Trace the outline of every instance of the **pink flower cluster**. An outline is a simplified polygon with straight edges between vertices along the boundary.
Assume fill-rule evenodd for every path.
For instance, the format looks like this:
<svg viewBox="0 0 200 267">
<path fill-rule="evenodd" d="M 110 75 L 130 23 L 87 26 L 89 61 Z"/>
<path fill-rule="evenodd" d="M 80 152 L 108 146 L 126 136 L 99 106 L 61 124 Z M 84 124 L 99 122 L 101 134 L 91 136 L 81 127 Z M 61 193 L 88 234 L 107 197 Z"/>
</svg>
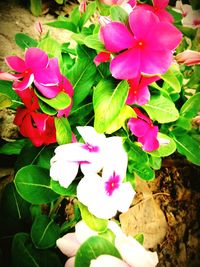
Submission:
<svg viewBox="0 0 200 267">
<path fill-rule="evenodd" d="M 28 48 L 25 53 L 25 60 L 17 56 L 8 56 L 5 60 L 8 66 L 15 72 L 14 74 L 2 72 L 0 74 L 0 79 L 5 80 L 13 80 L 13 84 L 12 87 L 22 100 L 25 107 L 21 108 L 18 108 L 14 122 L 19 128 L 22 135 L 29 138 L 35 146 L 40 146 L 43 144 L 48 144 L 56 142 L 56 131 L 54 121 L 54 117 L 43 113 L 40 109 L 38 97 L 36 92 L 48 99 L 54 98 L 61 92 L 63 92 L 69 96 L 71 100 L 71 103 L 61 110 L 56 110 L 58 117 L 63 116 L 68 116 L 72 105 L 73 88 L 67 78 L 61 74 L 57 58 L 49 58 L 45 52 L 38 48 Z"/>
<path fill-rule="evenodd" d="M 182 34 L 173 24 L 173 17 L 165 10 L 170 0 L 154 0 L 152 6 L 147 4 L 137 4 L 136 1 L 128 4 L 132 6 L 132 10 L 129 15 L 127 25 L 121 22 L 112 21 L 106 20 L 107 22 L 101 25 L 100 34 L 100 38 L 104 45 L 107 51 L 99 53 L 94 60 L 94 64 L 98 65 L 102 62 L 110 61 L 110 71 L 113 77 L 117 79 L 127 80 L 130 86 L 126 104 L 144 106 L 150 99 L 150 93 L 148 87 L 149 84 L 160 79 L 160 75 L 164 74 L 170 66 L 173 60 L 173 53 L 175 49 L 180 43 L 182 38 Z M 138 141 L 142 144 L 142 148 L 147 151 L 151 151 L 157 149 L 159 145 L 157 138 L 158 131 L 157 126 L 153 126 L 151 120 L 136 109 L 136 113 L 139 118 L 134 118 L 129 121 L 128 125 L 132 133 L 138 137 Z M 118 2 L 113 2 L 113 4 L 121 5 L 126 1 Z M 107 2 L 103 1 L 106 4 L 112 4 Z"/>
</svg>

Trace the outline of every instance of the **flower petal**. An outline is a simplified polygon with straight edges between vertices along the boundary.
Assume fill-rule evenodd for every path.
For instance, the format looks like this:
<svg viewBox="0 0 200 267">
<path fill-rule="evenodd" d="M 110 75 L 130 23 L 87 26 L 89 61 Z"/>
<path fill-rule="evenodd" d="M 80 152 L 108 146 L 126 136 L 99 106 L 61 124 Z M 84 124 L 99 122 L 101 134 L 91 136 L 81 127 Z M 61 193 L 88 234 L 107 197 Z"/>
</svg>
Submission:
<svg viewBox="0 0 200 267">
<path fill-rule="evenodd" d="M 82 220 L 78 222 L 75 226 L 75 235 L 80 244 L 84 243 L 86 240 L 92 236 L 97 236 L 98 234 L 99 233 L 93 230 Z"/>
<path fill-rule="evenodd" d="M 72 258 L 69 258 L 66 262 L 64 267 L 75 267 L 75 257 L 70 257 Z"/>
<path fill-rule="evenodd" d="M 34 75 L 32 74 L 25 76 L 24 77 L 22 81 L 14 81 L 13 86 L 14 89 L 17 90 L 24 90 L 28 88 L 32 83 L 34 80 Z"/>
<path fill-rule="evenodd" d="M 134 48 L 129 50 L 128 50 L 118 55 L 111 61 L 110 66 L 110 70 L 112 74 L 113 77 L 117 79 L 125 79 L 127 80 L 135 78 L 139 74 L 140 70 L 140 50 L 136 48 L 135 50 Z"/>
<path fill-rule="evenodd" d="M 31 68 L 33 72 L 34 71 L 37 71 L 39 68 L 40 70 L 47 67 L 49 59 L 48 60 L 48 55 L 42 50 L 38 48 L 33 47 L 26 50 L 25 56 L 25 60 L 26 68 Z"/>
<path fill-rule="evenodd" d="M 97 54 L 93 61 L 94 62 L 96 66 L 100 65 L 100 63 L 110 61 L 110 53 L 105 52 L 101 52 Z"/>
<path fill-rule="evenodd" d="M 156 126 L 154 126 L 150 128 L 149 129 L 146 133 L 146 136 L 142 136 L 138 138 L 138 141 L 143 144 L 142 149 L 143 147 L 143 150 L 150 152 L 159 148 L 159 142 L 157 138 L 158 131 L 158 127 Z"/>
<path fill-rule="evenodd" d="M 128 125 L 129 129 L 131 130 L 132 134 L 138 137 L 140 137 L 146 135 L 146 134 L 148 130 L 149 126 L 145 121 L 135 118 L 131 118 L 130 120 L 129 118 Z"/>
<path fill-rule="evenodd" d="M 80 246 L 80 242 L 77 239 L 75 233 L 68 233 L 62 237 L 58 239 L 57 239 L 56 243 L 57 247 L 61 250 L 62 253 L 69 257 L 75 256 L 77 251 L 78 250 Z"/>
<path fill-rule="evenodd" d="M 23 76 L 18 74 L 14 74 L 2 72 L 0 72 L 0 80 L 9 80 L 7 81 L 14 80 L 18 80 L 18 79 L 23 77 Z"/>
<path fill-rule="evenodd" d="M 110 52 L 119 52 L 125 49 L 132 47 L 134 39 L 133 35 L 131 34 L 125 25 L 120 22 L 112 22 L 110 23 L 109 23 L 105 26 L 101 28 L 101 30 L 100 34 L 103 41 L 106 49 Z"/>
<path fill-rule="evenodd" d="M 91 260 L 90 265 L 90 267 L 112 267 L 110 266 L 117 267 L 129 267 L 129 265 L 120 259 L 116 257 L 109 255 L 100 255 L 100 256 L 95 259 L 96 260 Z"/>
<path fill-rule="evenodd" d="M 26 69 L 25 63 L 23 59 L 22 59 L 17 56 L 9 56 L 5 58 L 5 61 L 8 66 L 13 70 L 20 73 L 25 71 Z"/>
</svg>

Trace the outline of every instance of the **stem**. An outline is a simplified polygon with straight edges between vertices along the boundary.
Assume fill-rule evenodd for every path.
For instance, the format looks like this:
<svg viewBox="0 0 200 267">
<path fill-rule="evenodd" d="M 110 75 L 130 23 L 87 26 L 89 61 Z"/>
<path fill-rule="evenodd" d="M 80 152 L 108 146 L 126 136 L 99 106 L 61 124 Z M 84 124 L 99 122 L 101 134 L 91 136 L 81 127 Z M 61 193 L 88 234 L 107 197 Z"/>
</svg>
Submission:
<svg viewBox="0 0 200 267">
<path fill-rule="evenodd" d="M 60 206 L 60 204 L 65 197 L 61 196 L 57 199 L 57 200 L 54 205 L 51 205 L 50 212 L 49 213 L 49 217 L 52 218 L 54 214 L 55 212 L 56 214 Z"/>
</svg>

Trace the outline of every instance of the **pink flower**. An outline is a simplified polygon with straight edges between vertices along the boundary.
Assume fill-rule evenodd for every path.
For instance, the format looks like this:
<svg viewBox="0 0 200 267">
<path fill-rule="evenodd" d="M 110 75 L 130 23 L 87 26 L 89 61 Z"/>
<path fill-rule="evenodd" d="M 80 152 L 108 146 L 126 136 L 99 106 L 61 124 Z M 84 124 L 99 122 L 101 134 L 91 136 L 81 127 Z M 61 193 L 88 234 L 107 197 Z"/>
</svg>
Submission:
<svg viewBox="0 0 200 267">
<path fill-rule="evenodd" d="M 56 75 L 55 77 L 54 73 L 51 73 L 48 67 L 49 61 L 48 56 L 45 52 L 38 48 L 30 48 L 26 50 L 26 51 L 24 60 L 20 58 L 17 56 L 8 56 L 5 60 L 7 64 L 10 68 L 18 73 L 19 74 L 13 75 L 15 74 L 12 75 L 18 78 L 18 80 L 15 80 L 13 84 L 13 88 L 17 90 L 23 90 L 29 87 L 33 82 L 34 81 L 38 81 L 36 82 L 48 85 L 52 84 L 56 85 L 58 81 Z"/>
<path fill-rule="evenodd" d="M 148 89 L 147 85 L 159 79 L 161 79 L 157 76 L 149 77 L 140 75 L 142 76 L 140 76 L 135 77 L 135 78 L 128 81 L 130 86 L 128 96 L 126 102 L 126 104 L 131 105 L 136 104 L 141 105 L 141 106 L 146 104 L 149 101 L 150 97 L 150 93 Z"/>
<path fill-rule="evenodd" d="M 98 54 L 97 55 L 94 59 L 94 62 L 97 67 L 100 63 L 109 61 L 110 59 L 110 53 L 105 52 L 101 52 Z"/>
<path fill-rule="evenodd" d="M 57 94 L 61 92 L 64 92 L 70 96 L 71 100 L 71 101 L 70 105 L 66 108 L 58 111 L 58 115 L 56 116 L 60 117 L 63 115 L 68 116 L 72 106 L 72 97 L 74 93 L 73 88 L 71 84 L 67 78 L 63 75 L 61 74 L 57 58 L 52 58 L 50 59 L 49 60 L 48 71 L 57 77 L 57 84 L 53 85 L 49 84 L 50 85 L 46 84 L 46 85 L 40 82 L 35 81 L 35 85 L 40 92 L 46 97 L 48 98 L 52 98 L 56 97 Z"/>
<path fill-rule="evenodd" d="M 172 51 L 177 47 L 181 40 L 182 36 L 181 32 L 172 25 L 166 22 L 161 22 L 156 15 L 149 11 L 140 9 L 138 10 L 133 10 L 129 16 L 129 28 L 120 22 L 111 22 L 100 29 L 100 36 L 107 50 L 113 53 L 120 53 L 111 60 L 110 69 L 112 76 L 118 79 L 133 79 L 142 73 L 147 74 L 164 74 L 169 67 L 172 61 Z"/>
<path fill-rule="evenodd" d="M 79 6 L 79 12 L 82 14 L 86 12 L 87 6 L 87 0 L 82 0 Z"/>
<path fill-rule="evenodd" d="M 136 111 L 137 117 L 138 118 L 131 118 L 128 122 L 128 126 L 133 134 L 138 137 L 138 143 L 139 141 L 142 145 L 143 150 L 150 152 L 159 148 L 159 142 L 157 138 L 158 132 L 158 126 L 154 126 L 150 118 L 144 115 L 138 108 L 134 108 L 135 113 Z"/>
<path fill-rule="evenodd" d="M 184 64 L 188 66 L 199 64 L 200 64 L 200 52 L 196 51 L 188 50 L 186 50 L 182 52 L 175 56 L 176 61 L 181 64 Z"/>
<path fill-rule="evenodd" d="M 152 12 L 156 15 L 157 15 L 160 20 L 161 21 L 166 22 L 173 23 L 174 20 L 172 15 L 165 10 L 169 3 L 169 0 L 153 0 L 153 6 L 146 4 L 141 4 L 137 6 L 137 9 L 148 10 Z"/>
<path fill-rule="evenodd" d="M 32 92 L 29 88 L 22 91 L 16 91 L 19 96 L 20 96 L 26 107 L 27 108 L 18 108 L 14 122 L 19 128 L 21 134 L 25 137 L 29 138 L 34 145 L 36 146 L 40 146 L 44 144 L 47 145 L 51 143 L 55 143 L 56 141 L 56 133 L 54 121 L 54 118 L 42 113 L 38 113 L 37 109 L 39 109 L 38 100 L 36 96 L 33 91 Z"/>
<path fill-rule="evenodd" d="M 115 5 L 120 5 L 128 1 L 124 0 L 101 0 L 101 2 L 105 4 L 110 6 Z"/>
</svg>

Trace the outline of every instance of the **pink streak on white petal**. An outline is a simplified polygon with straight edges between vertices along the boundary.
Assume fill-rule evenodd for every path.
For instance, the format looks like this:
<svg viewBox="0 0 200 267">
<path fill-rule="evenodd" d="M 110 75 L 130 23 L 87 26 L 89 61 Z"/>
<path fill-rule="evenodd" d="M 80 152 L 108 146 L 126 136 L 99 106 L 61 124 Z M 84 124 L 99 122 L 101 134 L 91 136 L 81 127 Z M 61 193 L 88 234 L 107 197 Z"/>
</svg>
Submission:
<svg viewBox="0 0 200 267">
<path fill-rule="evenodd" d="M 115 173 L 115 171 L 114 171 L 112 176 L 110 176 L 108 181 L 105 182 L 105 189 L 108 196 L 111 196 L 115 190 L 119 188 L 120 184 L 120 176 Z"/>
</svg>

